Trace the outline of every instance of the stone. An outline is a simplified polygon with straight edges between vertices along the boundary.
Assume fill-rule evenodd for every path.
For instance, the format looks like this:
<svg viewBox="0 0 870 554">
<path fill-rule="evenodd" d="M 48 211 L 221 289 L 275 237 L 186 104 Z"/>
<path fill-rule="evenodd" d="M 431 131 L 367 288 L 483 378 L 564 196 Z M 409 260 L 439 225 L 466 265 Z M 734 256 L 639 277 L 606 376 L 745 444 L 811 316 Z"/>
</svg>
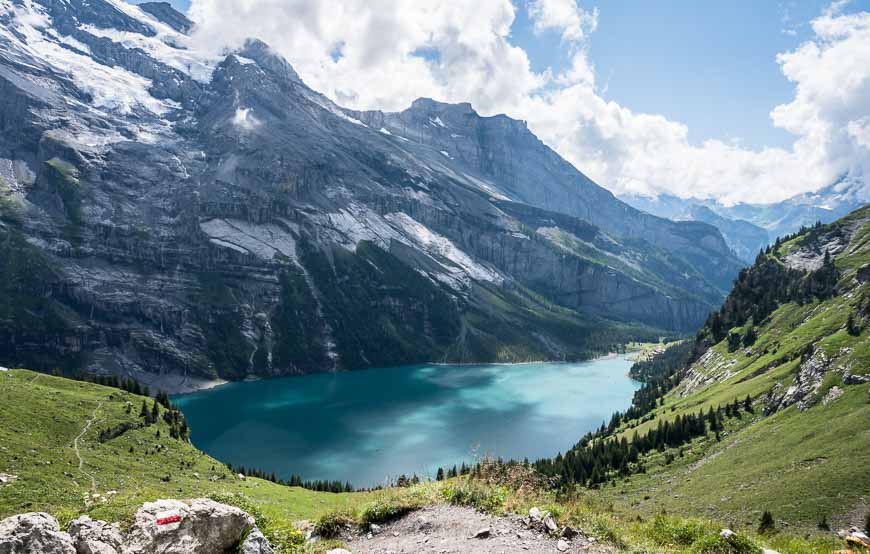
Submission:
<svg viewBox="0 0 870 554">
<path fill-rule="evenodd" d="M 478 530 L 471 538 L 475 538 L 479 539 L 488 538 L 491 534 L 491 530 L 489 527 L 485 527 Z"/>
<path fill-rule="evenodd" d="M 61 531 L 57 519 L 46 513 L 32 512 L 13 516 L 0 521 L 0 551 L 4 554 L 77 554 L 70 535 Z"/>
<path fill-rule="evenodd" d="M 416 521 L 416 529 L 419 531 L 427 531 L 431 530 L 434 526 L 432 520 L 425 516 L 419 516 Z"/>
<path fill-rule="evenodd" d="M 345 549 L 341 548 L 337 548 L 335 549 L 330 550 L 325 554 L 352 554 L 351 552 Z"/>
<path fill-rule="evenodd" d="M 7 485 L 13 482 L 18 479 L 18 476 L 12 474 L 0 473 L 0 485 Z"/>
<path fill-rule="evenodd" d="M 546 532 L 551 533 L 556 533 L 558 530 L 558 526 L 554 519 L 551 515 L 547 514 L 543 520 L 543 525 Z"/>
<path fill-rule="evenodd" d="M 378 535 L 383 531 L 382 527 L 377 524 L 373 523 L 369 525 L 369 531 L 373 536 Z M 418 521 L 418 526 L 419 524 L 419 519 Z M 431 528 L 431 524 L 430 522 L 430 526 Z"/>
<path fill-rule="evenodd" d="M 556 547 L 559 552 L 563 552 L 567 551 L 570 547 L 570 545 L 564 540 L 559 540 Z"/>
<path fill-rule="evenodd" d="M 82 516 L 70 523 L 69 532 L 76 550 L 77 554 L 121 554 L 124 538 L 119 526 L 115 524 L 109 524 L 104 521 L 94 520 L 87 516 Z"/>
<path fill-rule="evenodd" d="M 569 526 L 564 526 L 561 531 L 560 536 L 567 539 L 571 539 L 578 535 L 579 531 L 576 530 Z"/>
<path fill-rule="evenodd" d="M 836 385 L 831 388 L 822 400 L 822 404 L 826 405 L 839 399 L 844 393 L 843 389 Z"/>
<path fill-rule="evenodd" d="M 855 375 L 847 371 L 843 374 L 843 381 L 845 385 L 858 385 L 870 382 L 870 375 Z"/>
<path fill-rule="evenodd" d="M 720 537 L 725 540 L 729 541 L 734 537 L 736 536 L 736 533 L 731 530 L 726 528 L 727 529 L 722 529 L 720 532 Z"/>
<path fill-rule="evenodd" d="M 779 552 L 771 549 L 764 548 L 763 550 L 762 548 L 762 554 L 780 554 Z"/>
<path fill-rule="evenodd" d="M 248 534 L 239 549 L 239 554 L 274 554 L 274 551 L 266 538 L 260 530 L 255 526 Z"/>
<path fill-rule="evenodd" d="M 187 554 L 191 552 L 222 552 L 236 546 L 243 535 L 254 527 L 254 519 L 240 509 L 207 499 L 194 499 L 189 501 L 169 500 L 160 500 L 144 504 L 137 512 L 126 543 L 125 554 L 148 554 L 154 552 L 165 554 Z"/>
<path fill-rule="evenodd" d="M 539 508 L 535 507 L 532 507 L 529 511 L 529 518 L 534 521 L 540 521 L 542 517 L 542 513 Z"/>
</svg>

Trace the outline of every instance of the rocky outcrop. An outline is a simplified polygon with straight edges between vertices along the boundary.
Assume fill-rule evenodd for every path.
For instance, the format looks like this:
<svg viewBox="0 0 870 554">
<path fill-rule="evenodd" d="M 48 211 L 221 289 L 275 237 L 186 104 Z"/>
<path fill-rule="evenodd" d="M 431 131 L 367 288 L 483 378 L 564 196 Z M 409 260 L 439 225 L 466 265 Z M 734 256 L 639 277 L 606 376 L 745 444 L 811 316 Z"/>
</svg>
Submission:
<svg viewBox="0 0 870 554">
<path fill-rule="evenodd" d="M 0 521 L 0 554 L 77 554 L 69 534 L 61 532 L 58 521 L 50 515 L 45 513 L 27 513 L 19 515 L 15 515 Z"/>
<path fill-rule="evenodd" d="M 194 499 L 189 501 L 161 500 L 144 504 L 136 513 L 133 524 L 127 534 L 122 533 L 119 526 L 83 516 L 71 522 L 68 533 L 62 532 L 56 519 L 45 513 L 30 513 L 10 517 L 0 522 L 0 554 L 151 554 L 157 552 L 165 554 L 208 554 L 235 551 L 245 554 L 274 554 L 273 549 L 266 538 L 254 524 L 254 519 L 240 509 L 207 499 Z"/>
<path fill-rule="evenodd" d="M 810 356 L 800 365 L 794 378 L 794 382 L 787 387 L 779 383 L 769 392 L 765 400 L 764 415 L 769 415 L 797 403 L 799 410 L 804 411 L 808 409 L 819 400 L 816 394 L 831 363 L 829 359 L 822 348 L 816 348 Z"/>
<path fill-rule="evenodd" d="M 125 540 L 124 554 L 148 554 L 154 552 L 161 552 L 167 554 L 185 554 L 193 552 L 224 552 L 239 544 L 241 537 L 254 527 L 254 518 L 237 508 L 206 499 L 195 499 L 190 501 L 168 500 L 161 500 L 144 504 L 136 513 L 133 524 Z"/>
<path fill-rule="evenodd" d="M 83 516 L 70 522 L 69 533 L 75 546 L 77 554 L 121 554 L 124 541 L 124 537 L 118 524 L 110 524 L 103 521 L 94 520 L 87 516 Z"/>
</svg>

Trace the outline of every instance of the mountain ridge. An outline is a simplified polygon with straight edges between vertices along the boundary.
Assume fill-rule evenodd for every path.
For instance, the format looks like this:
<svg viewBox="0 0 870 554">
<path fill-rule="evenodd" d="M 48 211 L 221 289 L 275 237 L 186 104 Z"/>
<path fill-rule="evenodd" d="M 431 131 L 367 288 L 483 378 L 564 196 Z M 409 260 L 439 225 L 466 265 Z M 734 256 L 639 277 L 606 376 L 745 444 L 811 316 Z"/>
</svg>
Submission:
<svg viewBox="0 0 870 554">
<path fill-rule="evenodd" d="M 156 15 L 117 0 L 43 2 L 0 4 L 0 89 L 11 99 L 0 115 L 0 244 L 11 276 L 4 291 L 13 300 L 0 314 L 0 358 L 10 365 L 117 373 L 177 391 L 204 381 L 434 361 L 513 361 L 586 358 L 632 339 L 692 330 L 722 298 L 739 266 L 715 228 L 702 224 L 674 223 L 630 209 L 558 157 L 520 123 L 503 116 L 479 118 L 469 104 L 447 107 L 440 125 L 428 122 L 432 101 L 418 101 L 404 117 L 450 134 L 470 135 L 453 146 L 418 142 L 401 134 L 398 115 L 357 114 L 341 108 L 304 84 L 290 64 L 259 40 L 250 41 L 237 51 L 216 57 L 196 50 L 165 6 Z M 53 322 L 47 335 L 34 326 L 32 313 Z M 24 269 L 28 264 L 44 268 L 32 278 Z M 379 116 L 388 127 L 374 127 Z"/>
</svg>

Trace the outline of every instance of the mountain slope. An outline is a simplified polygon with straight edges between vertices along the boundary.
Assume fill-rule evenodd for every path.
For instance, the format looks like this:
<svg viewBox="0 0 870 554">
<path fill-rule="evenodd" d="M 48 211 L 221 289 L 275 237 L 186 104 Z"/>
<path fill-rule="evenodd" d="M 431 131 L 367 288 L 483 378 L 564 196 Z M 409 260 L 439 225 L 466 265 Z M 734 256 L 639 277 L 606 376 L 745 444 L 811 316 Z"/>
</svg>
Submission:
<svg viewBox="0 0 870 554">
<path fill-rule="evenodd" d="M 713 227 L 698 223 L 675 223 L 633 210 L 587 179 L 536 139 L 521 123 L 505 117 L 481 118 L 466 105 L 451 106 L 420 100 L 403 114 L 349 113 L 305 85 L 290 65 L 261 42 L 251 40 L 239 52 L 216 56 L 198 51 L 188 35 L 189 21 L 163 4 L 132 6 L 119 0 L 21 1 L 0 1 L 0 91 L 7 100 L 0 112 L 0 254 L 9 277 L 1 287 L 10 301 L 0 310 L 0 360 L 10 365 L 128 374 L 173 391 L 188 390 L 208 381 L 428 361 L 510 361 L 583 358 L 634 338 L 694 329 L 721 299 L 740 265 Z M 451 145 L 430 140 L 437 127 L 440 139 L 461 134 Z"/>
<path fill-rule="evenodd" d="M 677 386 L 647 415 L 621 424 L 617 432 L 630 440 L 636 432 L 641 436 L 665 423 L 740 401 L 739 418 L 719 411 L 724 427 L 717 437 L 708 434 L 642 458 L 646 472 L 632 476 L 616 493 L 602 488 L 603 496 L 647 512 L 701 513 L 750 526 L 756 524 L 764 510 L 772 511 L 778 524 L 815 531 L 817 522 L 826 521 L 835 529 L 863 525 L 870 496 L 870 365 L 868 310 L 870 301 L 870 208 L 863 208 L 836 222 L 816 227 L 776 245 L 741 275 L 721 310 L 713 315 L 697 337 L 694 357 Z M 752 412 L 743 410 L 745 398 L 751 398 Z"/>
</svg>

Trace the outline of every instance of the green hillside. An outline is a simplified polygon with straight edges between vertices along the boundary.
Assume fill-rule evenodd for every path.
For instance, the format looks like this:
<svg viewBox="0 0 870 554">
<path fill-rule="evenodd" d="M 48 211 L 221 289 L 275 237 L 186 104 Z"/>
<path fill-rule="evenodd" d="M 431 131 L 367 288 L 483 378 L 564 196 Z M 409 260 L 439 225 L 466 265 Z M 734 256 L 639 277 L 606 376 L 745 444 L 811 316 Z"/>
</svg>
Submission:
<svg viewBox="0 0 870 554">
<path fill-rule="evenodd" d="M 143 502 L 161 498 L 185 498 L 232 494 L 245 495 L 270 517 L 290 521 L 313 518 L 334 509 L 351 507 L 368 499 L 366 494 L 343 494 L 319 493 L 296 487 L 287 487 L 254 478 L 238 479 L 221 463 L 198 450 L 187 442 L 170 438 L 170 425 L 161 416 L 154 424 L 129 430 L 117 437 L 101 441 L 100 433 L 126 423 L 137 425 L 144 423 L 139 414 L 144 398 L 113 388 L 22 370 L 0 372 L 0 472 L 18 477 L 10 485 L 0 485 L 0 518 L 27 511 L 49 511 L 64 521 L 83 513 L 109 521 L 126 521 Z"/>
<path fill-rule="evenodd" d="M 740 401 L 738 417 L 719 411 L 724 427 L 718 438 L 710 431 L 680 445 L 653 451 L 638 460 L 645 470 L 621 479 L 611 473 L 608 485 L 586 493 L 591 501 L 615 504 L 621 508 L 646 514 L 661 512 L 701 515 L 745 527 L 756 526 L 764 510 L 772 511 L 780 529 L 828 536 L 818 526 L 826 522 L 832 529 L 863 525 L 870 505 L 870 395 L 870 340 L 870 209 L 862 209 L 831 225 L 815 227 L 775 245 L 744 272 L 720 312 L 712 316 L 695 341 L 693 361 L 673 388 L 648 415 L 620 422 L 613 433 L 618 438 L 642 437 L 662 424 Z M 787 399 L 791 387 L 807 390 L 802 397 Z M 746 396 L 751 398 L 752 412 L 741 409 Z M 834 270 L 825 268 L 826 250 Z M 800 268 L 813 261 L 815 269 Z"/>
</svg>

